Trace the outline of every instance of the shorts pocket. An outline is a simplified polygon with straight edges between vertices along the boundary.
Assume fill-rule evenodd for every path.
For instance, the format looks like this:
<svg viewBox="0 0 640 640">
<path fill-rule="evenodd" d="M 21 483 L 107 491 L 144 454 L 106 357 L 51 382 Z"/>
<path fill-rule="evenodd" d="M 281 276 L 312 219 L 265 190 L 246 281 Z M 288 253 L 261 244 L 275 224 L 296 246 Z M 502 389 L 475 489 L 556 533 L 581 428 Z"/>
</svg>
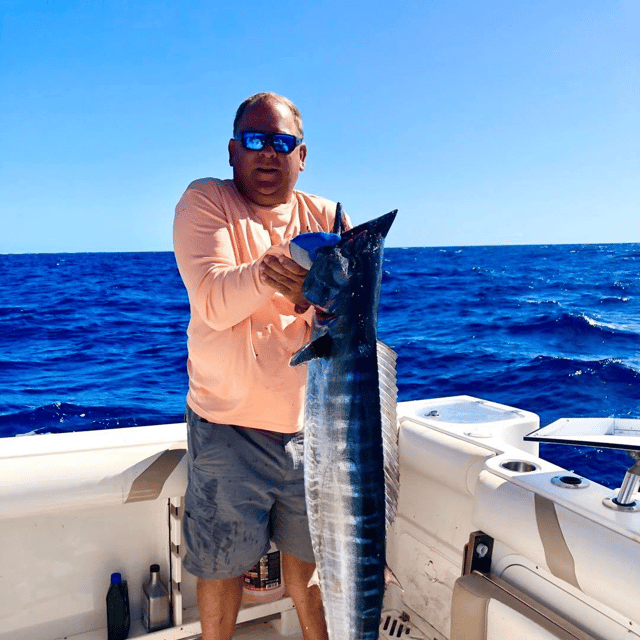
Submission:
<svg viewBox="0 0 640 640">
<path fill-rule="evenodd" d="M 186 564 L 192 568 L 199 568 L 206 571 L 211 562 L 211 556 L 213 540 L 213 516 L 209 518 L 193 517 L 189 512 L 185 511 L 183 523 L 183 535 L 187 556 Z"/>
</svg>

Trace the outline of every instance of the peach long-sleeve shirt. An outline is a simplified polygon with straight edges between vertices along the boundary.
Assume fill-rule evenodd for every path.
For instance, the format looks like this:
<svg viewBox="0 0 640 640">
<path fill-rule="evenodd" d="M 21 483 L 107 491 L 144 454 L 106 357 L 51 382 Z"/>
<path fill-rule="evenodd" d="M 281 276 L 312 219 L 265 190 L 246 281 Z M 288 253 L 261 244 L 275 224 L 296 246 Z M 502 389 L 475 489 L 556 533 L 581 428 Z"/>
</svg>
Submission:
<svg viewBox="0 0 640 640">
<path fill-rule="evenodd" d="M 188 329 L 188 359 L 189 387 L 187 402 L 196 413 L 209 421 L 290 433 L 301 430 L 306 367 L 289 367 L 289 359 L 308 340 L 312 310 L 298 316 L 293 304 L 259 279 L 259 265 L 266 254 L 288 253 L 289 240 L 301 233 L 331 230 L 335 214 L 336 203 L 296 190 L 288 203 L 274 207 L 262 207 L 249 201 L 240 194 L 232 181 L 207 178 L 192 182 L 177 205 L 174 226 L 174 249 L 179 270 L 187 290 L 191 308 L 191 317 Z"/>
</svg>

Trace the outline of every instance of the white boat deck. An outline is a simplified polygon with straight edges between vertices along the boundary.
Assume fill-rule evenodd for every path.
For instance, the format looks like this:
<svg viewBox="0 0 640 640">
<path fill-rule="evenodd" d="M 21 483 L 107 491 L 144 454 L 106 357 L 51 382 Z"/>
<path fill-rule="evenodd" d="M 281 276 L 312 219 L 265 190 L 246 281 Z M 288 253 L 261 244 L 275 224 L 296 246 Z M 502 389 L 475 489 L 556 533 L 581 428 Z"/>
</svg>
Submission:
<svg viewBox="0 0 640 640">
<path fill-rule="evenodd" d="M 302 635 L 293 603 L 289 597 L 284 597 L 277 601 L 264 605 L 254 605 L 242 608 L 234 637 L 256 640 L 302 640 Z M 147 633 L 139 619 L 132 620 L 129 636 L 129 640 L 144 638 L 151 640 L 199 640 L 201 636 L 201 631 L 196 609 L 192 608 L 184 612 L 184 620 L 182 624 L 171 628 L 151 633 Z M 107 640 L 107 632 L 105 628 L 57 639 L 55 640 Z"/>
<path fill-rule="evenodd" d="M 398 404 L 401 479 L 397 518 L 387 537 L 387 562 L 404 588 L 388 587 L 384 607 L 394 621 L 381 630 L 380 640 L 479 640 L 508 637 L 512 640 L 551 640 L 570 637 L 588 640 L 640 640 L 640 512 L 611 508 L 612 491 L 539 458 L 537 442 L 522 441 L 540 425 L 537 416 L 525 411 L 465 396 L 403 403 Z M 132 623 L 129 637 L 156 640 L 186 640 L 200 638 L 194 577 L 181 570 L 181 502 L 186 485 L 186 432 L 183 424 L 72 434 L 57 434 L 0 440 L 0 639 L 5 640 L 107 640 L 105 599 L 110 573 L 121 572 L 128 584 Z M 273 603 L 243 607 L 235 637 L 244 640 L 302 640 L 296 613 L 289 597 Z M 140 622 L 142 584 L 152 563 L 160 564 L 162 579 L 171 585 L 175 627 L 147 635 Z M 493 541 L 485 595 L 478 596 L 476 575 L 461 575 L 469 534 L 480 531 Z M 459 624 L 476 595 L 490 603 L 475 609 L 487 617 L 475 627 L 488 629 L 486 636 L 470 635 Z M 499 591 L 514 592 L 519 603 L 530 598 L 536 611 L 519 612 L 511 600 L 500 600 Z M 554 636 L 540 621 L 555 616 L 563 630 Z"/>
</svg>

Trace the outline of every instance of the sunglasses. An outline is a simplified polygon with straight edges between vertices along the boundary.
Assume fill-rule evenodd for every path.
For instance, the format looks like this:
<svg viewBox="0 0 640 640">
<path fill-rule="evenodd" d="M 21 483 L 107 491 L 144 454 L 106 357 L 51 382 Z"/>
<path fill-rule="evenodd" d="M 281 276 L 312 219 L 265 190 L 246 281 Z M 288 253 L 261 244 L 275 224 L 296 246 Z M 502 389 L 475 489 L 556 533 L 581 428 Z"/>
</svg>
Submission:
<svg viewBox="0 0 640 640">
<path fill-rule="evenodd" d="M 304 140 L 289 134 L 252 132 L 242 132 L 233 136 L 235 141 L 240 141 L 245 149 L 258 151 L 263 149 L 267 143 L 278 153 L 289 154 Z"/>
</svg>

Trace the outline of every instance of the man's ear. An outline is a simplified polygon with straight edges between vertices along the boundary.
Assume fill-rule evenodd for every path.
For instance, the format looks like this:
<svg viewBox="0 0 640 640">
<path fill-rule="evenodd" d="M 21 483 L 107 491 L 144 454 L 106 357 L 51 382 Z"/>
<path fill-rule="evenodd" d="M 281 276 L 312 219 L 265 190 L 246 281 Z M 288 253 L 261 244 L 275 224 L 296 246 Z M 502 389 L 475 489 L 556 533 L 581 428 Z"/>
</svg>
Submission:
<svg viewBox="0 0 640 640">
<path fill-rule="evenodd" d="M 300 165 L 300 171 L 304 171 L 307 152 L 307 148 L 305 144 L 303 143 L 298 147 L 299 149 Z"/>
<path fill-rule="evenodd" d="M 233 167 L 233 157 L 235 152 L 236 142 L 234 139 L 230 139 L 228 146 L 229 156 L 229 165 Z"/>
</svg>

